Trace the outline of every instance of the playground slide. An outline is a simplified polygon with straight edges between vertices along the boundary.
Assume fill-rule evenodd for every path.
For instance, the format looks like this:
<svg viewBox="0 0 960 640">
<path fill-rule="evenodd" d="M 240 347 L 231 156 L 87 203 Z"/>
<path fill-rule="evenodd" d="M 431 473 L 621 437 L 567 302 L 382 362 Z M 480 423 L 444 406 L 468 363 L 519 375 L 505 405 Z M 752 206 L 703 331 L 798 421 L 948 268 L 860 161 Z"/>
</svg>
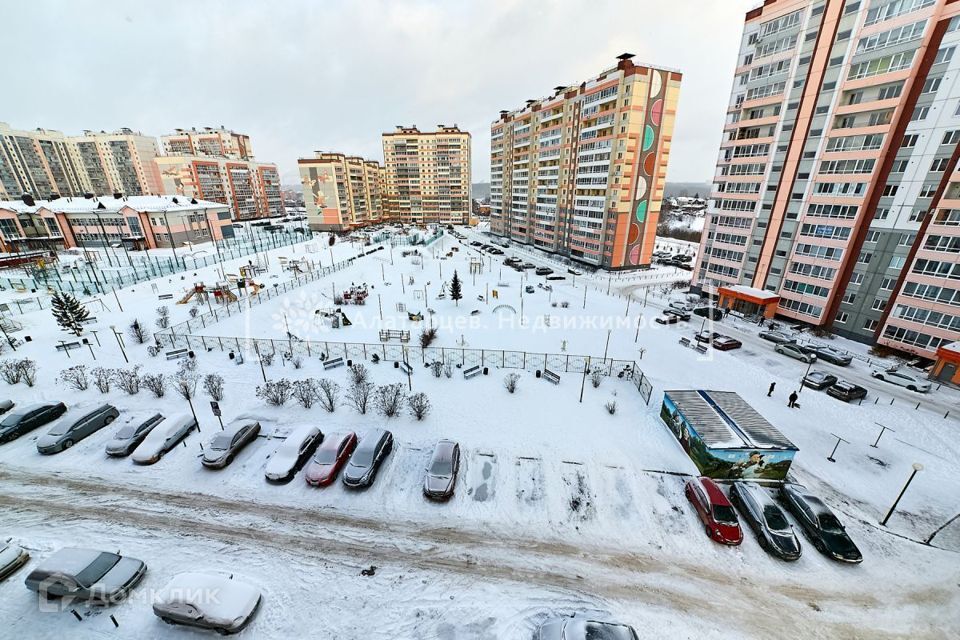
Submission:
<svg viewBox="0 0 960 640">
<path fill-rule="evenodd" d="M 177 302 L 177 304 L 185 304 L 189 302 L 194 295 L 195 295 L 196 291 L 192 290 Z"/>
</svg>

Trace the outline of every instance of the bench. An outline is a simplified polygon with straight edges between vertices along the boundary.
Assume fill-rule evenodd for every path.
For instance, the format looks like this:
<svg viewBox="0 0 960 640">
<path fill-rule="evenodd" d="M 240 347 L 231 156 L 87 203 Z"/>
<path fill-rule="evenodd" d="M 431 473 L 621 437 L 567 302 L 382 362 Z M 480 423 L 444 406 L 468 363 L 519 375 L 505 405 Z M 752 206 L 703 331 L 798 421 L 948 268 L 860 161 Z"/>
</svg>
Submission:
<svg viewBox="0 0 960 640">
<path fill-rule="evenodd" d="M 86 325 L 96 323 L 97 321 L 97 317 L 95 316 L 91 316 L 87 318 L 80 321 L 80 324 Z"/>
<path fill-rule="evenodd" d="M 189 350 L 185 348 L 180 348 L 182 349 L 178 349 L 166 352 L 165 356 L 168 361 L 171 360 L 183 358 L 188 356 Z"/>
<path fill-rule="evenodd" d="M 697 344 L 694 348 L 698 353 L 702 354 L 706 354 L 708 350 L 708 349 L 707 345 L 703 344 Z"/>
<path fill-rule="evenodd" d="M 689 338 L 685 337 L 681 337 L 679 341 L 679 344 L 685 347 L 690 347 L 691 345 L 691 341 Z"/>
<path fill-rule="evenodd" d="M 344 366 L 345 362 L 343 357 L 339 357 L 332 359 L 324 360 L 323 363 L 324 370 L 332 369 L 340 366 Z"/>
<path fill-rule="evenodd" d="M 413 373 L 413 367 L 408 363 L 402 361 L 398 363 L 398 368 L 403 372 L 409 375 Z"/>
<path fill-rule="evenodd" d="M 410 338 L 410 334 L 409 331 L 399 330 L 382 330 L 379 332 L 380 342 L 387 342 L 393 339 L 398 339 L 402 342 L 409 342 Z"/>
<path fill-rule="evenodd" d="M 470 379 L 481 374 L 482 372 L 481 367 L 478 365 L 466 369 L 463 371 L 463 375 L 464 379 Z"/>
<path fill-rule="evenodd" d="M 169 300 L 173 298 L 173 294 L 159 294 L 158 296 L 158 300 Z"/>
<path fill-rule="evenodd" d="M 80 342 L 66 342 L 68 343 L 63 343 L 56 345 L 56 350 L 65 352 L 73 349 L 77 349 L 81 347 Z"/>
<path fill-rule="evenodd" d="M 543 372 L 542 377 L 549 382 L 553 384 L 558 385 L 560 381 L 560 376 L 557 374 L 545 368 Z"/>
</svg>

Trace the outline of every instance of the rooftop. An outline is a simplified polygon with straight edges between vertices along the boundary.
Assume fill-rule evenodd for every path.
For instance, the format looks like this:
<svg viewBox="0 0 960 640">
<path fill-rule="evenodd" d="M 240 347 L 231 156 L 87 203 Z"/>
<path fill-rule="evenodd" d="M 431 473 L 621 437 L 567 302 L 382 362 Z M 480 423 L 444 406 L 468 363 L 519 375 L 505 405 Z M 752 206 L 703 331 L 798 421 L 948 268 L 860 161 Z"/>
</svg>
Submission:
<svg viewBox="0 0 960 640">
<path fill-rule="evenodd" d="M 721 286 L 720 289 L 736 294 L 742 295 L 761 300 L 770 300 L 779 299 L 779 295 L 773 292 L 744 285 L 733 285 L 731 286 Z"/>
<path fill-rule="evenodd" d="M 166 195 L 146 195 L 142 196 L 130 196 L 117 198 L 110 196 L 88 198 L 76 197 L 61 198 L 53 200 L 35 200 L 31 206 L 22 200 L 0 201 L 0 209 L 22 213 L 33 213 L 42 208 L 59 213 L 80 213 L 101 211 L 116 212 L 126 207 L 143 212 L 155 212 L 221 208 L 225 208 L 229 205 L 202 200 L 196 200 L 184 196 Z"/>
<path fill-rule="evenodd" d="M 669 390 L 664 393 L 670 398 L 691 424 L 708 447 L 718 449 L 788 449 L 797 450 L 797 447 L 747 403 L 736 392 L 693 390 Z"/>
</svg>

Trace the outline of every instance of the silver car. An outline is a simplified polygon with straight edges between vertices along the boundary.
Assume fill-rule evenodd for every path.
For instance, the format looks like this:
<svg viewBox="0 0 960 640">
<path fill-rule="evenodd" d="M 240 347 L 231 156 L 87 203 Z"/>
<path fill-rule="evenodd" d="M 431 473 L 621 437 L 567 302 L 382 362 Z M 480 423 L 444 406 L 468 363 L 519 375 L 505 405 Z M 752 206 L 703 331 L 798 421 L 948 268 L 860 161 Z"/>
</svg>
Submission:
<svg viewBox="0 0 960 640">
<path fill-rule="evenodd" d="M 816 362 L 817 358 L 816 353 L 806 353 L 793 343 L 783 343 L 775 345 L 775 351 L 781 354 L 808 363 Z"/>
<path fill-rule="evenodd" d="M 77 442 L 85 438 L 113 422 L 119 415 L 119 411 L 113 406 L 109 404 L 102 404 L 92 408 L 82 409 L 78 412 L 73 412 L 60 420 L 44 435 L 37 439 L 37 448 L 39 453 L 47 455 L 58 453 L 73 446 Z"/>
<path fill-rule="evenodd" d="M 29 553 L 24 549 L 16 545 L 10 544 L 0 546 L 0 581 L 4 580 L 15 572 L 29 560 Z"/>
<path fill-rule="evenodd" d="M 47 597 L 65 597 L 102 604 L 110 604 L 122 599 L 142 578 L 146 571 L 146 565 L 141 560 L 121 556 L 114 553 L 78 548 L 63 548 L 41 562 L 27 577 L 25 581 L 27 588 Z"/>
<path fill-rule="evenodd" d="M 559 618 L 549 619 L 542 623 L 537 631 L 536 640 L 640 640 L 633 628 L 622 624 L 597 621 L 574 616 L 569 618 Z"/>
<path fill-rule="evenodd" d="M 131 456 L 134 463 L 147 465 L 157 463 L 162 456 L 168 452 L 187 436 L 190 432 L 197 428 L 197 423 L 191 414 L 181 414 L 166 419 L 152 430 L 136 448 Z"/>
<path fill-rule="evenodd" d="M 423 488 L 424 495 L 429 498 L 439 500 L 449 499 L 453 495 L 460 464 L 460 449 L 458 443 L 448 440 L 440 440 L 435 447 L 430 464 L 427 468 Z"/>
<path fill-rule="evenodd" d="M 108 456 L 124 457 L 130 454 L 164 418 L 160 413 L 137 413 L 127 415 L 114 435 L 113 439 L 108 442 L 105 449 Z"/>
<path fill-rule="evenodd" d="M 208 443 L 204 450 L 201 462 L 204 467 L 214 469 L 220 469 L 226 467 L 243 448 L 258 437 L 261 427 L 258 421 L 251 419 L 239 419 L 230 423 Z"/>
<path fill-rule="evenodd" d="M 216 630 L 222 634 L 237 633 L 247 626 L 262 603 L 262 594 L 255 587 L 219 574 L 188 572 L 176 575 L 160 592 L 153 605 L 153 611 L 163 622 Z"/>
</svg>

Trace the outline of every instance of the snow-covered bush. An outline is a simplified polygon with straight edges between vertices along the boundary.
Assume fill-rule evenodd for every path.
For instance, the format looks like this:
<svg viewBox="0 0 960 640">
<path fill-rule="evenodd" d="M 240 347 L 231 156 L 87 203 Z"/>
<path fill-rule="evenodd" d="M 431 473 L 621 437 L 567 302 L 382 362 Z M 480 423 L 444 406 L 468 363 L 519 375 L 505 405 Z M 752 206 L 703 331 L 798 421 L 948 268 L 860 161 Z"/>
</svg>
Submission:
<svg viewBox="0 0 960 640">
<path fill-rule="evenodd" d="M 58 377 L 59 381 L 65 386 L 70 389 L 80 391 L 86 391 L 89 387 L 89 379 L 86 366 L 81 364 L 73 366 L 61 371 Z"/>
<path fill-rule="evenodd" d="M 416 393 L 408 397 L 408 402 L 411 415 L 419 421 L 423 419 L 429 412 L 431 408 L 431 404 L 425 393 Z"/>
<path fill-rule="evenodd" d="M 346 394 L 346 398 L 360 414 L 366 414 L 368 409 L 370 400 L 375 388 L 374 384 L 366 380 L 362 380 L 351 385 Z"/>
<path fill-rule="evenodd" d="M 136 344 L 143 344 L 149 340 L 150 336 L 146 328 L 139 320 L 135 318 L 128 327 L 128 334 Z"/>
<path fill-rule="evenodd" d="M 196 318 L 199 312 L 198 308 L 194 306 L 189 308 L 188 313 L 191 318 Z"/>
<path fill-rule="evenodd" d="M 614 415 L 617 409 L 617 405 L 616 401 L 608 401 L 604 406 L 607 411 L 610 415 Z"/>
<path fill-rule="evenodd" d="M 178 372 L 182 371 L 185 372 L 195 372 L 197 365 L 196 360 L 192 358 L 188 358 L 179 360 Z"/>
<path fill-rule="evenodd" d="M 295 356 L 291 359 L 291 363 L 294 368 L 298 370 L 302 368 L 303 362 L 302 358 L 299 356 Z"/>
<path fill-rule="evenodd" d="M 130 369 L 117 369 L 114 373 L 114 383 L 124 391 L 131 395 L 139 393 L 141 382 L 141 377 L 139 373 L 141 366 L 137 365 Z"/>
<path fill-rule="evenodd" d="M 433 361 L 430 365 L 431 372 L 435 378 L 440 378 L 442 374 L 444 366 L 442 362 L 438 361 Z"/>
<path fill-rule="evenodd" d="M 445 363 L 447 364 L 444 364 L 443 370 L 445 377 L 449 379 L 452 378 L 453 372 L 453 367 L 449 363 Z"/>
<path fill-rule="evenodd" d="M 223 377 L 217 374 L 207 374 L 203 380 L 203 390 L 210 396 L 212 400 L 219 402 L 223 400 L 224 394 L 224 381 Z"/>
<path fill-rule="evenodd" d="M 361 363 L 351 365 L 350 369 L 351 383 L 355 385 L 369 380 L 369 373 L 367 368 Z"/>
<path fill-rule="evenodd" d="M 141 382 L 142 386 L 148 389 L 157 399 L 165 396 L 167 385 L 167 377 L 161 374 L 144 374 L 141 378 Z"/>
<path fill-rule="evenodd" d="M 433 343 L 436 338 L 437 334 L 437 329 L 433 327 L 429 327 L 431 328 L 424 329 L 420 335 L 419 340 L 421 348 L 427 348 Z"/>
<path fill-rule="evenodd" d="M 257 387 L 256 395 L 272 406 L 283 406 L 290 398 L 292 393 L 293 387 L 292 383 L 287 378 L 274 381 L 269 381 Z"/>
<path fill-rule="evenodd" d="M 303 408 L 310 409 L 319 398 L 320 393 L 316 379 L 311 378 L 293 381 L 292 395 Z"/>
<path fill-rule="evenodd" d="M 271 366 L 273 362 L 276 353 L 272 351 L 268 353 L 266 352 L 260 352 L 260 357 L 261 361 L 264 366 Z"/>
<path fill-rule="evenodd" d="M 173 376 L 173 388 L 184 400 L 192 400 L 196 395 L 196 389 L 199 377 L 194 371 L 182 368 Z"/>
<path fill-rule="evenodd" d="M 33 387 L 36 381 L 37 364 L 34 360 L 28 359 L 21 359 L 17 361 L 17 367 L 20 371 L 21 381 L 29 387 Z"/>
<path fill-rule="evenodd" d="M 590 373 L 590 379 L 591 383 L 594 388 L 598 388 L 600 385 L 604 377 L 602 371 L 599 369 L 593 369 Z"/>
<path fill-rule="evenodd" d="M 319 401 L 322 407 L 329 412 L 334 412 L 336 408 L 339 397 L 340 387 L 337 383 L 327 378 L 319 379 L 317 384 L 320 390 Z"/>
<path fill-rule="evenodd" d="M 402 384 L 395 383 L 377 387 L 375 393 L 375 400 L 376 406 L 382 415 L 389 418 L 397 416 L 401 409 L 403 401 L 406 395 Z"/>
<path fill-rule="evenodd" d="M 509 393 L 513 394 L 516 390 L 521 376 L 516 373 L 509 373 L 504 379 L 504 386 Z"/>
<path fill-rule="evenodd" d="M 157 308 L 156 311 L 157 315 L 156 322 L 157 327 L 164 329 L 168 328 L 170 323 L 170 309 L 165 305 Z"/>
<path fill-rule="evenodd" d="M 152 357 L 156 357 L 160 351 L 160 347 L 156 345 L 151 345 L 147 347 L 148 356 L 149 355 Z"/>
<path fill-rule="evenodd" d="M 11 385 L 17 384 L 21 381 L 22 373 L 18 365 L 18 360 L 5 360 L 0 365 L 0 377 L 2 377 L 4 381 Z"/>
<path fill-rule="evenodd" d="M 101 393 L 105 394 L 110 391 L 112 382 L 114 377 L 112 369 L 100 367 L 95 367 L 90 372 L 93 379 L 93 384 Z"/>
</svg>

